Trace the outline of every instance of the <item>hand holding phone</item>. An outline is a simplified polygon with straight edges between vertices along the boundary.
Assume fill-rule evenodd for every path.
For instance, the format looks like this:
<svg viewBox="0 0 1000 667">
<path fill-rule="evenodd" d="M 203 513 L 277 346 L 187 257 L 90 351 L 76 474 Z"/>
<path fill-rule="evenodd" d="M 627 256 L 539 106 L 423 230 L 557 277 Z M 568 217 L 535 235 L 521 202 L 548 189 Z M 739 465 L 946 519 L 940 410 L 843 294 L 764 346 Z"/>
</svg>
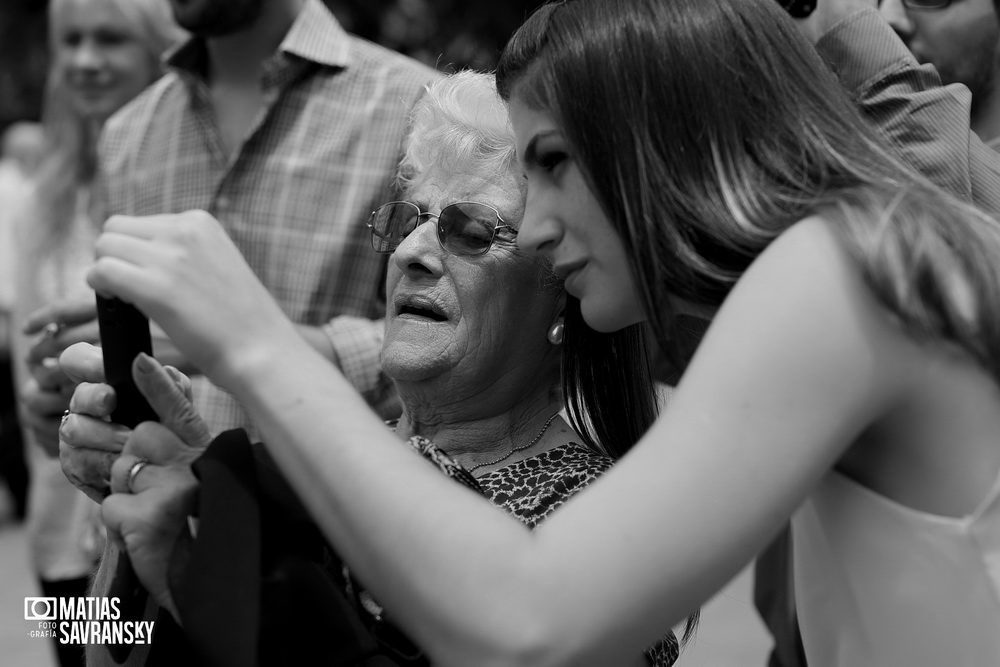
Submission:
<svg viewBox="0 0 1000 667">
<path fill-rule="evenodd" d="M 140 352 L 152 355 L 152 345 L 148 319 L 134 306 L 115 298 L 108 298 L 97 295 L 97 310 L 106 381 L 116 390 L 116 407 L 111 416 L 113 422 L 133 428 L 142 421 L 158 421 L 158 416 L 140 392 L 132 379 L 132 363 Z"/>
</svg>

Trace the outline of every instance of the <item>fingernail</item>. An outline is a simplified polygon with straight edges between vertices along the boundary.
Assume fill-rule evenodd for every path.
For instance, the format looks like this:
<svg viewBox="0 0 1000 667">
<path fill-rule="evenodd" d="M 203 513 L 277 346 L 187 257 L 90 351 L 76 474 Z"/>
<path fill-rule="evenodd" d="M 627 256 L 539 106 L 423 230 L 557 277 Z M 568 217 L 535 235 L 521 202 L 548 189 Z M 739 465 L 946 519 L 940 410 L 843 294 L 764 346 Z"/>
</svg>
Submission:
<svg viewBox="0 0 1000 667">
<path fill-rule="evenodd" d="M 155 370 L 155 366 L 151 357 L 143 352 L 138 354 L 136 360 L 136 369 L 141 373 L 147 374 L 152 372 Z"/>
</svg>

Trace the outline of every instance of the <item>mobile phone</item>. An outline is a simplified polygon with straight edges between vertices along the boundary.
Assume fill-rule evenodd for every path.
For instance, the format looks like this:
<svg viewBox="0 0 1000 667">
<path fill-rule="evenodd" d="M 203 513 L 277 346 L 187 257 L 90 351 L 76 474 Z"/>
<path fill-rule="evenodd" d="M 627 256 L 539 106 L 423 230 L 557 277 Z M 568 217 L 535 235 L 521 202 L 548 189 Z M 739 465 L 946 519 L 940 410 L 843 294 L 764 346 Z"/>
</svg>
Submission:
<svg viewBox="0 0 1000 667">
<path fill-rule="evenodd" d="M 815 10 L 818 0 L 778 0 L 779 4 L 794 18 L 806 18 Z"/>
<path fill-rule="evenodd" d="M 119 299 L 97 295 L 97 311 L 106 380 L 116 391 L 116 407 L 111 416 L 112 421 L 133 428 L 142 421 L 158 421 L 158 416 L 138 389 L 133 380 L 131 369 L 133 361 L 140 352 L 152 355 L 152 345 L 148 319 L 134 306 Z"/>
</svg>

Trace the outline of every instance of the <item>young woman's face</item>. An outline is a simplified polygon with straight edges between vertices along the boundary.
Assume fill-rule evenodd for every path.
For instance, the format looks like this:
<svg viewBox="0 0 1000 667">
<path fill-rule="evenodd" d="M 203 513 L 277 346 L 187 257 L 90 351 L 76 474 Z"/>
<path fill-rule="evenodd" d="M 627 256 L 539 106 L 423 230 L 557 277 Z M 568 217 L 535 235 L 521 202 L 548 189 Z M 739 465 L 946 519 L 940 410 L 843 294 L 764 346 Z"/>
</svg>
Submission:
<svg viewBox="0 0 1000 667">
<path fill-rule="evenodd" d="M 53 58 L 70 94 L 70 99 L 77 112 L 83 116 L 102 121 L 145 88 L 157 75 L 156 64 L 142 40 L 115 3 L 108 0 L 65 0 L 53 6 L 52 27 Z"/>
<path fill-rule="evenodd" d="M 517 242 L 526 253 L 545 255 L 552 263 L 554 271 L 565 280 L 566 291 L 581 300 L 582 315 L 589 326 L 601 332 L 615 331 L 646 319 L 632 277 L 624 245 L 591 191 L 559 128 L 549 114 L 528 107 L 515 96 L 510 103 L 510 116 L 517 140 L 517 146 L 528 183 L 526 207 Z"/>
</svg>

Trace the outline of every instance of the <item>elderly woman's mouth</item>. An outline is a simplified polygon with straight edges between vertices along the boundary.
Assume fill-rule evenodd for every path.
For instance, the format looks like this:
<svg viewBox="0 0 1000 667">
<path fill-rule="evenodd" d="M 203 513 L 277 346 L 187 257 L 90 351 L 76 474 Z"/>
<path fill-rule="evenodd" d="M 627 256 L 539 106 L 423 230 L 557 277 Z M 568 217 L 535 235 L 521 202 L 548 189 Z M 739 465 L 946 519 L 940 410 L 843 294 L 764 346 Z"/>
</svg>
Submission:
<svg viewBox="0 0 1000 667">
<path fill-rule="evenodd" d="M 424 318 L 439 322 L 448 320 L 448 318 L 441 308 L 431 301 L 427 299 L 416 297 L 403 299 L 396 302 L 397 316 L 406 316 Z"/>
</svg>

